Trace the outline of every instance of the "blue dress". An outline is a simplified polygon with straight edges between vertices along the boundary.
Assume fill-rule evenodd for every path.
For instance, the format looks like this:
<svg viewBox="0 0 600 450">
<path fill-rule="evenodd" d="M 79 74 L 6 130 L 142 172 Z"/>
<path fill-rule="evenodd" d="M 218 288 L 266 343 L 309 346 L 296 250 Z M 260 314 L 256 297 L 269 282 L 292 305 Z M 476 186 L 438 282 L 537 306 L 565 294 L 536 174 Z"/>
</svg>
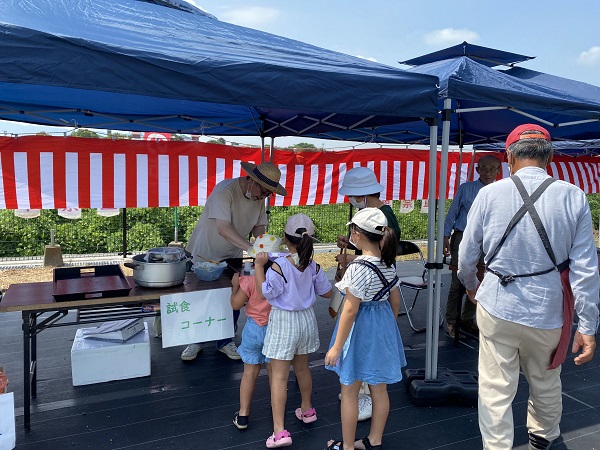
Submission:
<svg viewBox="0 0 600 450">
<path fill-rule="evenodd" d="M 340 383 L 347 385 L 353 384 L 357 380 L 363 381 L 369 384 L 392 384 L 398 382 L 402 379 L 402 367 L 406 365 L 406 360 L 401 336 L 389 302 L 387 297 L 379 301 L 367 301 L 363 299 L 372 299 L 383 286 L 379 278 L 372 269 L 356 264 L 350 264 L 342 280 L 336 284 L 337 288 L 344 292 L 346 288 L 361 301 L 353 326 L 345 342 L 337 366 L 325 366 L 339 375 Z M 379 262 L 377 258 L 365 256 L 359 256 L 377 265 L 389 282 L 397 275 L 394 267 L 389 268 Z M 339 323 L 339 317 L 330 343 L 330 349 L 335 342 Z"/>
</svg>

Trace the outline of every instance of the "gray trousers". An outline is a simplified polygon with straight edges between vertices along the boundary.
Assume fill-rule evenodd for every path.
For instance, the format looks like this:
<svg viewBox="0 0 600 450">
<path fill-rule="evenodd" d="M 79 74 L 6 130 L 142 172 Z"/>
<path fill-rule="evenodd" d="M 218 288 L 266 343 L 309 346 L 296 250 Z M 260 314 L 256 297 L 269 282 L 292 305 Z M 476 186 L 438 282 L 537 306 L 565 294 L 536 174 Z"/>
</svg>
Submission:
<svg viewBox="0 0 600 450">
<path fill-rule="evenodd" d="M 460 316 L 461 324 L 475 319 L 476 305 L 464 298 L 467 290 L 458 278 L 456 270 L 452 270 L 451 273 L 452 278 L 447 301 L 445 318 L 447 324 L 455 324 L 457 321 L 459 304 L 462 302 L 462 312 Z M 458 249 L 463 236 L 463 231 L 454 230 L 450 239 L 450 245 L 452 266 L 458 267 Z"/>
</svg>

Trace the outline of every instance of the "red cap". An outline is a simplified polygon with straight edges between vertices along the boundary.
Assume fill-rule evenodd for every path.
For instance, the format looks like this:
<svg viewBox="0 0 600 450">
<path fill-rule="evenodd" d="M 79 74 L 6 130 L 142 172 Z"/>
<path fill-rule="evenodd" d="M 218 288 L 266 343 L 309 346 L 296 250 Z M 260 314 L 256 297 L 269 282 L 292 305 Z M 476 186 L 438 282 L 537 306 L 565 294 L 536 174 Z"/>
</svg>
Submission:
<svg viewBox="0 0 600 450">
<path fill-rule="evenodd" d="M 526 139 L 544 139 L 551 142 L 551 138 L 549 132 L 544 128 L 538 125 L 534 124 L 524 124 L 515 128 L 509 135 L 506 140 L 506 150 L 515 142 L 519 140 Z M 522 134 L 528 131 L 536 131 L 541 132 L 543 136 L 535 133 L 533 134 Z"/>
</svg>

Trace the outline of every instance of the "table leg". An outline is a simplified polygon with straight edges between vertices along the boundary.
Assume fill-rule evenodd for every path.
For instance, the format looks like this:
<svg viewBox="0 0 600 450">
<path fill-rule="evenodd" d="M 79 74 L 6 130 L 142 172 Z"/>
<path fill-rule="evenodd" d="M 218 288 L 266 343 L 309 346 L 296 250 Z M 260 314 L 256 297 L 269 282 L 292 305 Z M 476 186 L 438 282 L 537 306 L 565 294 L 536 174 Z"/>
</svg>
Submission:
<svg viewBox="0 0 600 450">
<path fill-rule="evenodd" d="M 23 395 L 24 409 L 23 411 L 24 415 L 24 427 L 26 431 L 30 431 L 30 415 L 31 393 L 31 389 L 30 366 L 31 362 L 30 343 L 30 317 L 29 312 L 23 310 L 22 315 L 23 345 L 23 371 L 24 391 Z"/>
<path fill-rule="evenodd" d="M 30 367 L 31 381 L 31 394 L 32 398 L 37 398 L 37 314 L 32 314 L 31 319 L 30 333 L 31 351 L 31 363 Z"/>
</svg>

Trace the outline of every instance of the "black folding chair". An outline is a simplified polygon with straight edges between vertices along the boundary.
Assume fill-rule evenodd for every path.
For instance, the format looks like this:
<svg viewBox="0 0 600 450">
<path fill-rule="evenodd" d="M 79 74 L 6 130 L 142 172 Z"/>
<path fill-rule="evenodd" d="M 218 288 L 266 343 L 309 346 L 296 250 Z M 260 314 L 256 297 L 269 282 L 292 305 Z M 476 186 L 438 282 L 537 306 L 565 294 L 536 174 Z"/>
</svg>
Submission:
<svg viewBox="0 0 600 450">
<path fill-rule="evenodd" d="M 421 332 L 425 330 L 425 327 L 417 328 L 414 324 L 411 314 L 416 304 L 419 294 L 423 290 L 427 290 L 428 286 L 428 270 L 425 266 L 425 260 L 421 250 L 415 243 L 408 241 L 399 241 L 398 255 L 411 255 L 415 254 L 419 256 L 421 264 L 423 268 L 422 273 L 419 275 L 400 277 L 399 282 L 401 299 L 404 309 L 399 315 L 406 315 L 410 326 L 416 332 Z M 416 293 L 409 308 L 403 291 L 407 289 L 411 290 Z M 439 316 L 439 327 L 443 322 L 443 315 L 440 307 Z"/>
</svg>

